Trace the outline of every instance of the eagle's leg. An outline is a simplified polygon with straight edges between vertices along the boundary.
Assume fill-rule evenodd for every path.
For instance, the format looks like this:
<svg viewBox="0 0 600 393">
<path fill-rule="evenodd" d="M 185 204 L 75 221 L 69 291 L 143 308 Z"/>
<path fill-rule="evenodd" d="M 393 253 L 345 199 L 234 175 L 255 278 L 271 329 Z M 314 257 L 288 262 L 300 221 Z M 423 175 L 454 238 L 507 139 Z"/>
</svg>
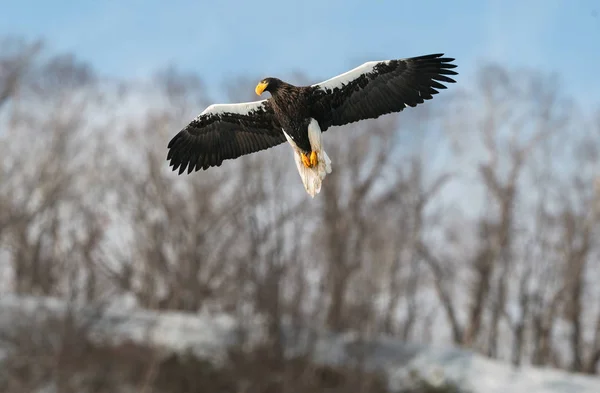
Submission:
<svg viewBox="0 0 600 393">
<path fill-rule="evenodd" d="M 313 150 L 310 155 L 310 165 L 311 167 L 315 167 L 318 163 L 318 159 L 317 152 Z"/>
<path fill-rule="evenodd" d="M 309 168 L 311 167 L 310 163 L 310 159 L 309 158 L 306 154 L 302 152 L 301 154 L 301 158 L 302 162 L 305 167 Z"/>
<path fill-rule="evenodd" d="M 317 153 L 316 151 L 311 151 L 310 156 L 304 153 L 301 153 L 302 164 L 303 163 L 305 167 L 310 168 L 312 168 L 316 166 L 318 162 L 318 158 Z"/>
</svg>

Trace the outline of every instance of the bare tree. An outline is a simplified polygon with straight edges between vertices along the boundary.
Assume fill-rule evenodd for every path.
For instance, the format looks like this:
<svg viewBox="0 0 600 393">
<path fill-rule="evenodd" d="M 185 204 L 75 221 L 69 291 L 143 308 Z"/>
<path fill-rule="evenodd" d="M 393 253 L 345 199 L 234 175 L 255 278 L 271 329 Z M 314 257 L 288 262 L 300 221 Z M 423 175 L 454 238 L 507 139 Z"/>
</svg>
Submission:
<svg viewBox="0 0 600 393">
<path fill-rule="evenodd" d="M 38 44 L 24 45 L 9 58 L 4 59 L 5 72 L 4 91 L 12 94 L 10 107 L 4 114 L 4 138 L 11 142 L 2 145 L 2 155 L 7 158 L 2 169 L 4 178 L 0 187 L 0 199 L 3 203 L 4 242 L 0 246 L 9 250 L 14 282 L 14 290 L 19 293 L 44 295 L 69 293 L 78 284 L 76 278 L 81 273 L 76 255 L 91 254 L 102 234 L 101 217 L 86 207 L 89 200 L 85 200 L 83 191 L 86 187 L 90 195 L 96 193 L 77 178 L 77 172 L 89 165 L 88 159 L 99 152 L 94 145 L 86 145 L 89 135 L 86 130 L 86 112 L 99 104 L 99 95 L 94 87 L 94 77 L 87 66 L 70 57 L 53 57 L 45 61 L 38 60 L 35 55 L 41 48 Z M 46 101 L 49 96 L 53 97 L 53 101 Z"/>
</svg>

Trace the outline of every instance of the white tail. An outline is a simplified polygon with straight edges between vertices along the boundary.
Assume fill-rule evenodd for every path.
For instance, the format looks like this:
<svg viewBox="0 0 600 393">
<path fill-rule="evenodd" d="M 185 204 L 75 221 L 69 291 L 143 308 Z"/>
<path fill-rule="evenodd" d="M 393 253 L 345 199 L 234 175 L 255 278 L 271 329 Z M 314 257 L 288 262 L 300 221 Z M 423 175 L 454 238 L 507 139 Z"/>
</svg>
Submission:
<svg viewBox="0 0 600 393">
<path fill-rule="evenodd" d="M 322 147 L 321 130 L 316 120 L 312 119 L 308 127 L 308 133 L 309 141 L 311 145 L 311 149 L 317 153 L 318 163 L 315 167 L 311 168 L 304 166 L 300 154 L 300 150 L 288 134 L 284 132 L 287 139 L 294 149 L 294 159 L 299 173 L 307 193 L 313 197 L 320 192 L 322 183 L 328 173 L 332 172 L 331 161 L 327 154 Z"/>
</svg>

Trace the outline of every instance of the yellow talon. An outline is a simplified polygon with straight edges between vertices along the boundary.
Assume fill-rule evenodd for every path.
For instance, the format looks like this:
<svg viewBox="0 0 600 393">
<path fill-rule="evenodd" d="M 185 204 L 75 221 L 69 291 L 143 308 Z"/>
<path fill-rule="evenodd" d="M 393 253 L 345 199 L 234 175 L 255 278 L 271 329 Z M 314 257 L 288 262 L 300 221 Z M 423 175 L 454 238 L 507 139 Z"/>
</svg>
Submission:
<svg viewBox="0 0 600 393">
<path fill-rule="evenodd" d="M 317 153 L 314 151 L 312 151 L 310 157 L 310 166 L 313 167 L 317 165 L 318 161 Z"/>
<path fill-rule="evenodd" d="M 305 167 L 310 168 L 310 160 L 308 156 L 303 153 L 301 153 L 301 157 L 302 163 L 303 163 Z"/>
<path fill-rule="evenodd" d="M 310 157 L 303 153 L 301 153 L 301 156 L 302 162 L 307 168 L 311 168 L 317 165 L 318 161 L 317 153 L 313 150 L 310 155 Z"/>
</svg>

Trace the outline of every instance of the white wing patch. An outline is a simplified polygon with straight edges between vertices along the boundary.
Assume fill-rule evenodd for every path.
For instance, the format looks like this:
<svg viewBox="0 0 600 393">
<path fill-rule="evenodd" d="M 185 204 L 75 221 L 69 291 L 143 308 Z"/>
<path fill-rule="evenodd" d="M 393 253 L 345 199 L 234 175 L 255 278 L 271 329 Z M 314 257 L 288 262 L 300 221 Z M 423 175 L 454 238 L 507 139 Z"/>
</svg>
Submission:
<svg viewBox="0 0 600 393">
<path fill-rule="evenodd" d="M 198 117 L 209 114 L 218 115 L 225 113 L 230 113 L 244 115 L 248 114 L 253 111 L 263 108 L 264 103 L 268 100 L 264 100 L 249 102 L 240 103 L 222 104 L 213 104 L 209 106 L 196 117 Z"/>
<path fill-rule="evenodd" d="M 381 61 L 373 61 L 367 62 L 351 70 L 327 80 L 311 86 L 315 87 L 319 87 L 324 90 L 339 88 L 341 88 L 346 84 L 359 77 L 363 74 L 371 73 L 377 65 L 382 63 L 387 64 L 392 60 L 383 60 Z"/>
</svg>

